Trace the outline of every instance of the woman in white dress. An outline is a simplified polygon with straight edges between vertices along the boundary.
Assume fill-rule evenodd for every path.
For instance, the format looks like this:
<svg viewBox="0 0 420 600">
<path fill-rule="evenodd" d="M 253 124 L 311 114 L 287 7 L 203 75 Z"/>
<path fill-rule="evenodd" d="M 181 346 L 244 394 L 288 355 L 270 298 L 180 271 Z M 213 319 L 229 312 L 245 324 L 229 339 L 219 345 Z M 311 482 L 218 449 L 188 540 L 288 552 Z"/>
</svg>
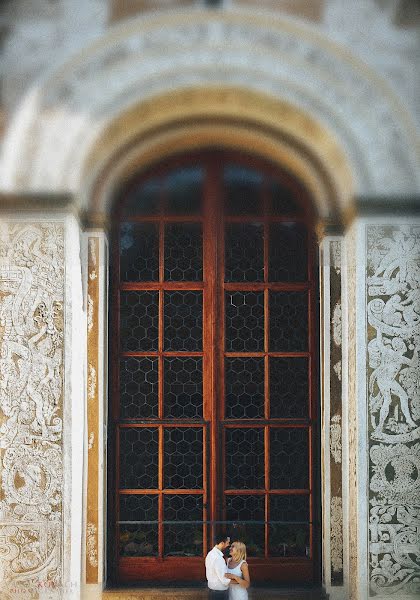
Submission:
<svg viewBox="0 0 420 600">
<path fill-rule="evenodd" d="M 229 600 L 248 600 L 248 593 L 247 589 L 250 584 L 250 579 L 248 565 L 246 561 L 246 547 L 244 543 L 235 540 L 230 547 L 230 557 L 227 562 L 227 568 L 226 577 L 231 579 L 233 581 L 229 586 Z"/>
</svg>

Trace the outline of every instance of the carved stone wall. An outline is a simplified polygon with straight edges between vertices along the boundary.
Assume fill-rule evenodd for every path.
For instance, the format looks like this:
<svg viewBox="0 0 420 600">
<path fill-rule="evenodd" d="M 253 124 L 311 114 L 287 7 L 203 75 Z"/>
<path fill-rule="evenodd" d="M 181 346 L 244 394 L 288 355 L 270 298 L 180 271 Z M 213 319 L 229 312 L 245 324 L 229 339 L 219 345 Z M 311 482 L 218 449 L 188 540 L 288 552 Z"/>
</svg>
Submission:
<svg viewBox="0 0 420 600">
<path fill-rule="evenodd" d="M 41 590 L 49 590 L 61 587 L 63 574 L 63 434 L 64 340 L 64 224 L 57 221 L 26 223 L 16 219 L 0 224 L 0 454 L 1 466 L 0 513 L 0 593 L 2 600 L 35 598 Z"/>
<path fill-rule="evenodd" d="M 372 596 L 403 598 L 420 596 L 420 372 L 419 363 L 420 341 L 420 221 L 413 225 L 366 225 L 367 275 L 366 295 L 367 311 L 367 348 L 368 376 L 366 381 L 368 402 L 367 411 L 367 449 L 369 453 L 369 568 L 370 592 Z"/>
</svg>

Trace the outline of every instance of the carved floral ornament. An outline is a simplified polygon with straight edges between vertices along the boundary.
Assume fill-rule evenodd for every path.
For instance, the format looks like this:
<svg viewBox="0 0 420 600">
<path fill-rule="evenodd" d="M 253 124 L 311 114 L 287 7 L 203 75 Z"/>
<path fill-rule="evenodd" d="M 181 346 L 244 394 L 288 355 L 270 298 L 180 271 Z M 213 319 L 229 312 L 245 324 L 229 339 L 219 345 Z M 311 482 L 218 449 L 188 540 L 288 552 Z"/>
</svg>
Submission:
<svg viewBox="0 0 420 600">
<path fill-rule="evenodd" d="M 415 598 L 420 592 L 420 379 L 419 361 L 420 341 L 420 226 L 394 227 L 367 226 L 368 256 L 367 316 L 370 327 L 368 337 L 370 445 L 370 506 L 369 517 L 370 539 L 370 580 L 372 592 L 397 597 L 402 594 Z"/>
<path fill-rule="evenodd" d="M 0 410 L 1 486 L 0 517 L 0 586 L 2 598 L 11 598 L 17 590 L 28 598 L 42 585 L 48 583 L 57 587 L 61 584 L 62 526 L 62 416 L 64 267 L 63 226 L 57 222 L 28 225 L 12 223 L 2 225 L 0 240 Z"/>
<path fill-rule="evenodd" d="M 400 102 L 383 81 L 345 51 L 309 25 L 302 26 L 286 18 L 275 19 L 243 13 L 197 11 L 185 13 L 179 11 L 147 19 L 139 18 L 113 28 L 66 64 L 62 65 L 30 94 L 16 117 L 5 142 L 3 185 L 14 190 L 21 188 L 77 191 L 82 187 L 84 168 L 90 173 L 95 155 L 92 149 L 106 146 L 114 122 L 131 108 L 139 113 L 137 123 L 151 127 L 160 113 L 154 109 L 154 98 L 164 97 L 175 113 L 172 93 L 194 87 L 200 89 L 232 87 L 265 95 L 270 99 L 298 107 L 316 123 L 322 123 L 326 136 L 338 141 L 339 154 L 346 157 L 355 177 L 356 193 L 411 192 L 419 188 L 418 159 L 414 152 L 413 127 Z M 316 129 L 308 127 L 300 141 L 314 142 L 317 135 Z M 377 109 L 373 113 L 359 110 L 368 96 Z M 254 106 L 254 117 L 266 109 L 267 103 Z M 225 93 L 224 106 L 234 108 L 231 95 Z M 124 143 L 129 143 L 140 132 L 133 130 Z M 380 143 L 372 143 L 379 129 L 381 133 Z M 332 163 L 337 167 L 334 153 L 329 153 Z M 103 94 L 103 81 L 107 81 L 107 93 Z M 60 146 L 55 143 L 55 135 L 60 135 Z"/>
</svg>

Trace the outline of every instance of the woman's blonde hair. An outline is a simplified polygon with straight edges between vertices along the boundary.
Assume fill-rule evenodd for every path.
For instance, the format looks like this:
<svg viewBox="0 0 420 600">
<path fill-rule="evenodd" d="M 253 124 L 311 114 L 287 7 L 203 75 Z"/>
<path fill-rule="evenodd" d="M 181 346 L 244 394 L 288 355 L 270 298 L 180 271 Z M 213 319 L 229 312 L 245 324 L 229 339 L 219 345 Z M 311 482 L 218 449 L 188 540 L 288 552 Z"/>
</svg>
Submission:
<svg viewBox="0 0 420 600">
<path fill-rule="evenodd" d="M 234 541 L 231 547 L 234 551 L 233 550 L 232 557 L 238 562 L 245 560 L 246 562 L 246 545 L 242 542 L 238 541 Z"/>
</svg>

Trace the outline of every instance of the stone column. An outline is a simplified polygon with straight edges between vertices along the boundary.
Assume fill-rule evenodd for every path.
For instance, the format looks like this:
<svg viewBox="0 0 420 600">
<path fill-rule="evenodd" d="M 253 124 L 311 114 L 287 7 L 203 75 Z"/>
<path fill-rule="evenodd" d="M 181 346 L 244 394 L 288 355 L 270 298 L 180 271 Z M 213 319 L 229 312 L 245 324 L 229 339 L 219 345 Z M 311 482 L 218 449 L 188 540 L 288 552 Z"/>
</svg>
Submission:
<svg viewBox="0 0 420 600">
<path fill-rule="evenodd" d="M 326 590 L 332 600 L 346 597 L 346 588 L 344 584 L 343 506 L 346 499 L 343 495 L 343 449 L 343 392 L 342 305 L 342 262 L 343 238 L 339 236 L 325 236 L 321 244 L 320 251 L 321 300 L 321 359 L 322 363 L 321 398 L 321 425 L 322 476 L 323 582 Z"/>
<path fill-rule="evenodd" d="M 84 378 L 85 316 L 83 311 L 80 254 L 80 232 L 77 219 L 66 212 L 28 212 L 0 213 L 0 460 L 1 468 L 0 513 L 0 593 L 2 600 L 42 598 L 78 598 L 80 593 L 81 559 L 84 407 Z M 18 198 L 12 204 L 19 209 Z"/>
<path fill-rule="evenodd" d="M 401 600 L 418 598 L 420 593 L 420 371 L 419 367 L 420 335 L 420 217 L 373 217 L 356 219 L 346 236 L 348 375 L 349 478 L 349 583 L 351 600 L 395 598 Z"/>
</svg>

